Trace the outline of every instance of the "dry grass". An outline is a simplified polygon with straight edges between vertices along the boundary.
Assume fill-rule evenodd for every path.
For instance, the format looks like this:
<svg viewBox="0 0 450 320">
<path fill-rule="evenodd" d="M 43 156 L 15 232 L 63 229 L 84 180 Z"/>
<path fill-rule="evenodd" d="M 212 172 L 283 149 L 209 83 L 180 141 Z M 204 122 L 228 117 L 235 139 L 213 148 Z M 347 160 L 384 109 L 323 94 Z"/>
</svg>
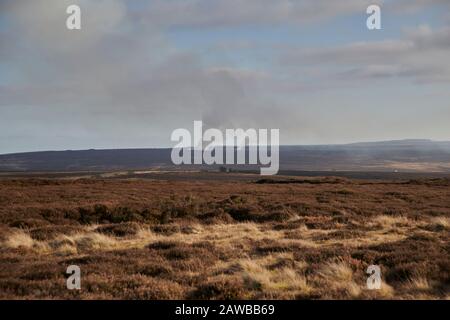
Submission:
<svg viewBox="0 0 450 320">
<path fill-rule="evenodd" d="M 72 237 L 75 243 L 77 248 L 81 250 L 109 250 L 113 249 L 117 246 L 117 242 L 114 238 L 106 236 L 105 235 L 93 232 L 82 234 L 78 234 Z"/>
<path fill-rule="evenodd" d="M 228 298 L 245 299 L 445 299 L 448 295 L 450 190 L 443 181 L 425 181 L 402 183 L 323 179 L 311 183 L 281 184 L 258 184 L 244 181 L 216 182 L 120 180 L 25 180 L 0 181 L 0 298 L 169 299 L 197 298 L 214 299 Z M 65 267 L 72 264 L 80 265 L 83 273 L 83 290 L 78 293 L 64 288 Z M 380 290 L 367 290 L 365 269 L 372 264 L 381 265 L 383 282 Z"/>
<path fill-rule="evenodd" d="M 434 217 L 430 219 L 431 221 L 429 225 L 429 228 L 432 230 L 443 231 L 448 231 L 450 228 L 450 218 L 448 217 L 441 216 L 437 217 Z"/>
<path fill-rule="evenodd" d="M 242 269 L 241 276 L 250 283 L 251 283 L 253 287 L 259 290 L 272 293 L 280 292 L 287 294 L 294 295 L 300 293 L 305 294 L 309 294 L 311 288 L 308 284 L 305 276 L 301 273 L 301 269 L 295 269 L 291 267 L 283 267 L 270 270 L 268 269 L 269 261 L 244 259 L 238 262 L 238 266 Z"/>
<path fill-rule="evenodd" d="M 353 271 L 344 261 L 339 261 L 337 262 L 330 262 L 323 264 L 318 274 L 320 279 L 326 286 L 331 292 L 340 292 L 341 298 L 358 298 L 361 293 L 361 286 L 354 282 Z"/>
<path fill-rule="evenodd" d="M 343 262 L 327 262 L 322 268 L 319 272 L 319 275 L 328 280 L 338 283 L 347 282 L 351 282 L 353 279 L 353 272 L 351 268 Z"/>
<path fill-rule="evenodd" d="M 429 290 L 432 288 L 431 287 L 427 279 L 423 277 L 415 277 L 415 278 L 408 280 L 406 284 L 405 283 L 405 288 L 408 290 Z"/>
<path fill-rule="evenodd" d="M 386 229 L 391 228 L 395 228 L 405 226 L 409 226 L 410 222 L 407 217 L 403 216 L 397 216 L 379 215 L 371 222 L 373 222 Z"/>
<path fill-rule="evenodd" d="M 17 230 L 12 232 L 2 244 L 2 247 L 7 248 L 17 249 L 18 248 L 29 248 L 27 249 L 33 248 L 35 244 L 35 240 L 31 238 L 31 236 L 27 233 L 22 230 Z"/>
</svg>

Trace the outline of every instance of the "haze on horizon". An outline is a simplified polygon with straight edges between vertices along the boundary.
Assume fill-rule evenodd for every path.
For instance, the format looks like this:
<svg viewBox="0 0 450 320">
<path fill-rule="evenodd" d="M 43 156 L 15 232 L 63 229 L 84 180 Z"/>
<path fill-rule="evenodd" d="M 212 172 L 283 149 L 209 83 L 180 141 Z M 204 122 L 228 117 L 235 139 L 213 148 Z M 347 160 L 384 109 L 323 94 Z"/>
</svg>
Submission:
<svg viewBox="0 0 450 320">
<path fill-rule="evenodd" d="M 176 128 L 192 128 L 194 120 L 202 120 L 207 126 L 218 128 L 279 128 L 283 145 L 325 144 L 423 138 L 438 140 L 450 140 L 450 17 L 450 2 L 446 0 L 296 0 L 171 0 L 130 1 L 120 0 L 0 0 L 0 154 L 44 150 L 171 147 L 170 134 Z M 70 31 L 65 28 L 66 9 L 69 4 L 79 4 L 82 10 L 82 31 Z M 382 30 L 370 31 L 366 28 L 366 9 L 371 3 L 382 6 Z"/>
</svg>

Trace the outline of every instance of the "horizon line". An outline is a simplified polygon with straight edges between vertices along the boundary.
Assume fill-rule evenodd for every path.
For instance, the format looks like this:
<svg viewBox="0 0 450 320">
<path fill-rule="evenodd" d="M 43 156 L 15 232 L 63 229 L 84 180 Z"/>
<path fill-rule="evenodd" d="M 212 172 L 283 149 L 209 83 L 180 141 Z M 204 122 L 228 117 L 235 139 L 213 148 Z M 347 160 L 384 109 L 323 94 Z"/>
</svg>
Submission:
<svg viewBox="0 0 450 320">
<path fill-rule="evenodd" d="M 447 140 L 437 140 L 425 138 L 407 138 L 403 139 L 381 140 L 373 140 L 359 141 L 343 143 L 330 143 L 308 144 L 280 144 L 279 147 L 301 147 L 324 146 L 342 146 L 360 144 L 382 143 L 403 142 L 420 142 L 443 143 L 450 143 L 450 138 Z M 107 148 L 103 148 L 98 148 L 72 149 L 48 149 L 29 151 L 22 151 L 14 152 L 0 153 L 0 156 L 9 155 L 31 153 L 56 152 L 68 152 L 91 151 L 100 151 L 123 150 L 161 150 L 172 149 L 175 147 L 127 147 Z M 246 147 L 257 147 L 260 145 L 246 145 Z M 216 145 L 223 147 L 231 147 L 231 145 Z M 233 147 L 237 147 L 235 144 Z M 192 148 L 191 146 L 186 148 Z"/>
</svg>

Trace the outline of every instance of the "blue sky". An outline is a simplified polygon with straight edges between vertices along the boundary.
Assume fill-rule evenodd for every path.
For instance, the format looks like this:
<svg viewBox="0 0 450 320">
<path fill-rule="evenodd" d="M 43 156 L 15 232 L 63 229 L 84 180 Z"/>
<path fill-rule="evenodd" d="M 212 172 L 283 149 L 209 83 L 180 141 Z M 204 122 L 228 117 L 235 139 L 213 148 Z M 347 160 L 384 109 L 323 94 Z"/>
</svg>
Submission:
<svg viewBox="0 0 450 320">
<path fill-rule="evenodd" d="M 335 0 L 169 0 L 136 1 L 114 0 L 0 0 L 0 154 L 25 151 L 106 148 L 171 147 L 170 135 L 173 130 L 182 127 L 191 128 L 194 120 L 203 120 L 207 126 L 220 128 L 279 128 L 282 144 L 320 144 L 412 138 L 450 140 L 450 128 L 445 120 L 450 118 L 450 58 L 450 2 L 443 0 L 399 0 L 395 1 Z M 82 30 L 70 31 L 65 28 L 66 6 L 78 3 L 82 10 Z M 382 7 L 382 30 L 369 31 L 366 27 L 366 7 L 374 2 Z"/>
</svg>

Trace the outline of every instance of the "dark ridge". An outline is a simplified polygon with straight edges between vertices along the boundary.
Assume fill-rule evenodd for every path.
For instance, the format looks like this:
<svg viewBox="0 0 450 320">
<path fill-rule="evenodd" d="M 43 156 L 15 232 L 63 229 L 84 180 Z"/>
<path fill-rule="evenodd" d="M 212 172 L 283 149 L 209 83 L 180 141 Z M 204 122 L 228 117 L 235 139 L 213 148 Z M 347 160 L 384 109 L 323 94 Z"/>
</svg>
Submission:
<svg viewBox="0 0 450 320">
<path fill-rule="evenodd" d="M 438 142 L 427 140 L 403 140 L 397 141 L 362 143 L 342 145 L 292 146 L 280 146 L 280 172 L 317 171 L 329 172 L 331 176 L 337 172 L 429 172 L 450 173 L 450 142 Z M 91 172 L 121 170 L 134 170 L 154 168 L 163 169 L 181 168 L 173 165 L 171 159 L 171 149 L 166 149 L 125 149 L 33 152 L 0 155 L 0 172 L 77 172 L 84 171 Z M 234 171 L 251 170 L 258 171 L 259 165 L 227 165 L 223 166 L 191 165 L 184 165 L 180 167 L 189 170 L 216 170 Z"/>
</svg>

